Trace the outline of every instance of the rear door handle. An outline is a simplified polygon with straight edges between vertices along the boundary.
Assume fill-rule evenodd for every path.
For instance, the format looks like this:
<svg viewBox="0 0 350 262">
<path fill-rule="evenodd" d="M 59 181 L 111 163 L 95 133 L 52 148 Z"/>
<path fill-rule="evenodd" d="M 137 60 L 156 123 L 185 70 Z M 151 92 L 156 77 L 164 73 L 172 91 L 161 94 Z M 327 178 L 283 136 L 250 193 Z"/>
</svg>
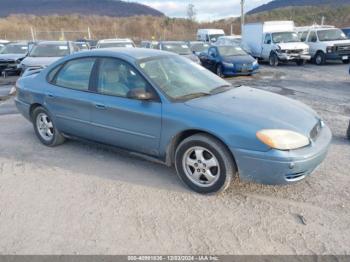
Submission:
<svg viewBox="0 0 350 262">
<path fill-rule="evenodd" d="M 50 98 L 54 98 L 55 96 L 53 94 L 49 93 L 46 95 Z"/>
<path fill-rule="evenodd" d="M 95 106 L 97 109 L 104 110 L 106 109 L 106 106 L 102 104 L 95 104 Z"/>
</svg>

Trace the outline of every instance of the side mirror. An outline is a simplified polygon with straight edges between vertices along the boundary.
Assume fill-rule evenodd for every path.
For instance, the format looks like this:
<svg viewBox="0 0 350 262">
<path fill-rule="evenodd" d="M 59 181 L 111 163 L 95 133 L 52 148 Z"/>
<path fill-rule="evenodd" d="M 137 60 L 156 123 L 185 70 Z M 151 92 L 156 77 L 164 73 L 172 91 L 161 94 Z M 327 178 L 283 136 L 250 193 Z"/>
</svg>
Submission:
<svg viewBox="0 0 350 262">
<path fill-rule="evenodd" d="M 217 40 L 215 37 L 211 39 L 211 40 L 214 44 Z"/>
<path fill-rule="evenodd" d="M 148 92 L 143 88 L 134 88 L 128 92 L 127 97 L 132 99 L 141 100 L 145 101 L 152 100 L 154 97 L 152 93 Z"/>
<path fill-rule="evenodd" d="M 271 44 L 271 40 L 268 40 L 267 43 L 269 46 Z"/>
</svg>

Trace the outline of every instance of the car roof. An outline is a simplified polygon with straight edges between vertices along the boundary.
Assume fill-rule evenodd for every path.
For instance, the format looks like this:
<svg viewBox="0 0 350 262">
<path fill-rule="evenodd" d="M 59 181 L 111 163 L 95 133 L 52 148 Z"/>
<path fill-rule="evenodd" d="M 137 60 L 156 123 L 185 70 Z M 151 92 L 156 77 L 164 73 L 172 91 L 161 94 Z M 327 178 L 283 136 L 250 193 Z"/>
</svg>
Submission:
<svg viewBox="0 0 350 262">
<path fill-rule="evenodd" d="M 188 44 L 184 41 L 162 41 L 159 43 L 166 44 Z"/>
<path fill-rule="evenodd" d="M 46 45 L 58 45 L 62 44 L 60 45 L 64 44 L 67 45 L 68 43 L 68 41 L 41 41 L 37 42 L 37 45 L 45 44 Z"/>
<path fill-rule="evenodd" d="M 82 56 L 100 56 L 128 58 L 130 60 L 141 60 L 151 58 L 153 57 L 164 56 L 164 55 L 169 56 L 169 55 L 173 56 L 176 55 L 170 52 L 169 52 L 152 49 L 140 48 L 107 48 L 103 49 L 95 49 L 91 51 L 80 52 L 73 56 L 77 57 Z"/>
<path fill-rule="evenodd" d="M 117 39 L 103 39 L 98 42 L 101 43 L 112 43 L 127 42 L 134 42 L 130 39 L 121 39 L 115 38 Z"/>
</svg>

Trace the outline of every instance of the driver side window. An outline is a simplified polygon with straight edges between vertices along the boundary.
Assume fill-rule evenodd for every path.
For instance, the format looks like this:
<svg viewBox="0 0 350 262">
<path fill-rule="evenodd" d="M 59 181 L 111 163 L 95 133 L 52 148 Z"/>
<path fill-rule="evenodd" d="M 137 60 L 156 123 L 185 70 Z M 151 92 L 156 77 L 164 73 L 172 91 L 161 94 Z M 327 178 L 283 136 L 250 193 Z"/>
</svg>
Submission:
<svg viewBox="0 0 350 262">
<path fill-rule="evenodd" d="M 314 31 L 310 32 L 310 33 L 309 37 L 308 42 L 317 42 L 317 36 L 315 31 Z"/>
<path fill-rule="evenodd" d="M 116 96 L 121 97 L 128 97 L 129 92 L 135 88 L 147 90 L 148 86 L 147 82 L 141 77 L 137 71 L 128 64 L 120 60 L 111 58 L 105 58 L 100 60 L 99 69 L 97 80 L 97 90 L 100 94 Z"/>
<path fill-rule="evenodd" d="M 269 44 L 267 45 L 271 44 L 272 41 L 271 34 L 266 34 L 264 44 Z"/>
<path fill-rule="evenodd" d="M 209 53 L 209 57 L 216 57 L 217 55 L 216 49 L 214 48 L 210 48 L 209 51 L 208 55 Z"/>
</svg>

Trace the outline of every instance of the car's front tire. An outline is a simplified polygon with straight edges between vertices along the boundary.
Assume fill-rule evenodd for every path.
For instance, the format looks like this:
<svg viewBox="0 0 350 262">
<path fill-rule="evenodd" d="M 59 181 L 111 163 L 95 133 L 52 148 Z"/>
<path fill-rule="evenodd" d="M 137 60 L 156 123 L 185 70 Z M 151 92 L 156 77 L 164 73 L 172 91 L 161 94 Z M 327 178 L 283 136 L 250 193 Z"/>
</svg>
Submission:
<svg viewBox="0 0 350 262">
<path fill-rule="evenodd" d="M 223 69 L 222 65 L 219 64 L 216 69 L 216 73 L 219 77 L 224 78 L 225 76 L 223 73 Z"/>
<path fill-rule="evenodd" d="M 62 135 L 57 129 L 53 120 L 50 113 L 43 107 L 39 107 L 35 108 L 32 114 L 32 117 L 34 129 L 36 134 L 38 138 L 43 144 L 47 146 L 52 147 L 62 144 L 65 140 L 65 139 Z"/>
<path fill-rule="evenodd" d="M 175 156 L 175 166 L 179 177 L 188 187 L 198 193 L 205 194 L 220 193 L 227 189 L 231 182 L 237 171 L 235 164 L 229 151 L 220 141 L 206 134 L 198 134 L 188 138 L 181 142 L 176 151 Z"/>
<path fill-rule="evenodd" d="M 324 65 L 326 62 L 326 58 L 325 54 L 321 51 L 319 51 L 316 55 L 314 59 L 315 64 L 321 66 L 319 65 Z"/>
<path fill-rule="evenodd" d="M 350 59 L 346 59 L 341 61 L 345 64 L 349 64 L 350 63 Z"/>
<path fill-rule="evenodd" d="M 279 60 L 278 56 L 274 53 L 271 53 L 269 58 L 269 62 L 270 66 L 277 67 L 279 64 Z"/>
</svg>

